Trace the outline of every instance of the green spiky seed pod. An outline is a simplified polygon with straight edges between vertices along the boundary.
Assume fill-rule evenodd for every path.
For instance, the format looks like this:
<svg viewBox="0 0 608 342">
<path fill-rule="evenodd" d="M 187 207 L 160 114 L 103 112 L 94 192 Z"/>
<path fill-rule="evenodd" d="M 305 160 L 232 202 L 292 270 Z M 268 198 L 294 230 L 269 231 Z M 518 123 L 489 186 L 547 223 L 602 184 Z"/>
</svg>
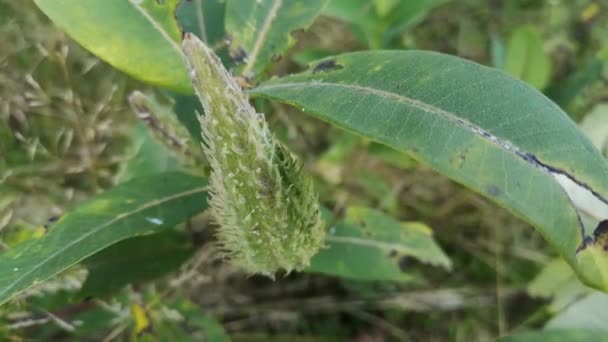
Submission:
<svg viewBox="0 0 608 342">
<path fill-rule="evenodd" d="M 129 97 L 129 102 L 133 111 L 136 115 L 148 128 L 156 140 L 167 147 L 184 163 L 187 165 L 199 168 L 206 165 L 205 157 L 200 151 L 198 144 L 192 137 L 186 128 L 172 111 L 158 103 L 154 97 L 145 95 L 139 91 L 133 91 Z"/>
<path fill-rule="evenodd" d="M 201 119 L 204 144 L 203 149 L 212 169 L 210 178 L 211 192 L 210 203 L 214 217 L 219 226 L 218 239 L 232 262 L 250 272 L 271 276 L 279 270 L 300 270 L 308 266 L 311 258 L 322 246 L 325 233 L 320 215 L 318 202 L 311 179 L 303 172 L 301 164 L 289 150 L 274 138 L 269 130 L 263 114 L 257 113 L 249 103 L 246 95 L 211 49 L 191 34 L 186 34 L 183 43 L 183 49 L 194 87 L 206 113 Z"/>
</svg>

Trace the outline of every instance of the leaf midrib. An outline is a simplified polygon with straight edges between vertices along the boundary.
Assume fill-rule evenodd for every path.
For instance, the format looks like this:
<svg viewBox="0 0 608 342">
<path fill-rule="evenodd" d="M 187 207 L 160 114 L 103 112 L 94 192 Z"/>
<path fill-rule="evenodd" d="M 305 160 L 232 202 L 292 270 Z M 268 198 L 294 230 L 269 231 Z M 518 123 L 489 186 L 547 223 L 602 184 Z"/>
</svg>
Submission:
<svg viewBox="0 0 608 342">
<path fill-rule="evenodd" d="M 242 74 L 246 75 L 252 70 L 255 65 L 258 56 L 263 44 L 267 37 L 270 30 L 271 25 L 275 18 L 282 4 L 282 0 L 274 0 L 273 4 L 263 24 L 259 34 L 257 38 L 251 53 L 249 57 L 249 61 L 243 70 Z"/>
<path fill-rule="evenodd" d="M 519 151 L 518 147 L 509 141 L 495 136 L 484 129 L 473 123 L 448 111 L 425 102 L 403 95 L 384 90 L 369 87 L 360 85 L 329 82 L 295 82 L 267 85 L 259 86 L 256 90 L 307 87 L 313 88 L 326 87 L 342 88 L 386 98 L 390 98 L 398 102 L 411 106 L 429 113 L 439 115 L 450 121 L 467 128 L 474 134 L 484 137 L 484 134 L 493 137 L 500 143 L 500 147 L 505 147 Z M 486 139 L 495 144 L 491 139 Z"/>
<path fill-rule="evenodd" d="M 408 254 L 417 254 L 414 250 L 399 244 L 374 240 L 358 238 L 357 237 L 335 236 L 329 235 L 326 237 L 326 241 L 339 243 L 352 244 L 369 247 L 381 250 L 387 251 L 396 250 Z"/>
<path fill-rule="evenodd" d="M 163 38 L 168 41 L 171 46 L 178 54 L 180 57 L 182 54 L 181 50 L 178 45 L 169 35 L 157 22 L 154 18 L 150 16 L 148 12 L 143 9 L 140 5 L 135 3 L 134 0 L 128 0 L 129 3 L 149 22 L 156 31 L 160 33 Z"/>
<path fill-rule="evenodd" d="M 464 127 L 472 133 L 480 137 L 486 141 L 514 155 L 528 164 L 532 166 L 540 169 L 548 174 L 562 174 L 578 185 L 592 192 L 594 196 L 608 205 L 608 200 L 596 192 L 584 183 L 560 168 L 547 164 L 541 161 L 533 154 L 522 150 L 510 141 L 494 135 L 481 127 L 453 113 L 425 102 L 403 95 L 384 90 L 369 87 L 360 85 L 329 82 L 324 81 L 322 82 L 288 82 L 277 84 L 271 84 L 263 85 L 251 91 L 253 92 L 273 89 L 296 88 L 300 88 L 304 87 L 315 88 L 326 87 L 330 88 L 347 89 L 366 94 L 370 94 L 385 98 L 389 98 L 401 103 L 411 106 L 431 114 L 438 115 L 455 124 Z"/>
<path fill-rule="evenodd" d="M 140 206 L 131 211 L 119 214 L 113 219 L 90 230 L 76 239 L 63 246 L 47 258 L 41 263 L 31 268 L 17 279 L 13 281 L 11 285 L 4 288 L 0 294 L 0 305 L 10 298 L 3 298 L 8 293 L 18 284 L 33 273 L 66 250 L 90 236 L 98 232 L 104 228 L 127 217 L 131 216 L 152 207 L 157 206 L 175 199 L 207 191 L 207 186 L 199 187 L 151 201 Z M 76 262 L 65 266 L 64 269 L 76 263 Z M 45 279 L 54 275 L 55 273 L 46 277 Z M 29 288 L 29 286 L 21 290 Z"/>
</svg>

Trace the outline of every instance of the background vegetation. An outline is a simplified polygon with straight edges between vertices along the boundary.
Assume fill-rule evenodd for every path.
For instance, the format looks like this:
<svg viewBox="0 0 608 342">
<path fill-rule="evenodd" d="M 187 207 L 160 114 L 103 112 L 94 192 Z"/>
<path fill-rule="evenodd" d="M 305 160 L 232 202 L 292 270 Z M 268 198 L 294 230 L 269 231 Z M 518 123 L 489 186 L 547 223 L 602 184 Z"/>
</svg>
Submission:
<svg viewBox="0 0 608 342">
<path fill-rule="evenodd" d="M 583 286 L 532 228 L 495 204 L 397 152 L 345 132 L 279 104 L 256 100 L 258 108 L 265 113 L 273 131 L 295 151 L 315 177 L 322 204 L 337 216 L 353 220 L 370 219 L 363 208 L 373 208 L 401 221 L 407 229 L 433 237 L 434 256 L 400 258 L 385 281 L 365 281 L 355 274 L 345 278 L 325 275 L 321 267 L 311 272 L 279 276 L 276 281 L 244 273 L 217 258 L 208 216 L 204 211 L 183 227 L 117 243 L 0 307 L 0 335 L 3 340 L 47 340 L 54 339 L 115 340 L 221 339 L 254 340 L 270 338 L 297 340 L 350 339 L 365 341 L 401 340 L 442 341 L 490 340 L 506 336 L 526 341 L 535 338 L 526 331 L 566 329 L 552 338 L 597 340 L 596 332 L 608 335 L 607 296 Z M 192 99 L 140 83 L 94 57 L 50 23 L 31 1 L 0 1 L 0 251 L 45 234 L 59 216 L 86 199 L 128 179 L 137 178 L 145 169 L 168 170 L 179 168 L 176 157 L 160 146 L 133 114 L 126 97 L 136 88 L 154 96 L 159 109 L 176 112 L 184 123 L 191 119 Z M 538 88 L 561 106 L 604 152 L 608 135 L 608 5 L 599 0 L 422 1 L 425 5 L 396 11 L 397 1 L 331 1 L 308 30 L 295 31 L 296 45 L 273 68 L 272 73 L 280 75 L 304 70 L 308 62 L 330 54 L 367 49 L 426 49 L 456 55 L 505 70 Z M 374 252 L 352 255 L 361 264 Z M 216 47 L 227 57 L 221 38 Z"/>
</svg>

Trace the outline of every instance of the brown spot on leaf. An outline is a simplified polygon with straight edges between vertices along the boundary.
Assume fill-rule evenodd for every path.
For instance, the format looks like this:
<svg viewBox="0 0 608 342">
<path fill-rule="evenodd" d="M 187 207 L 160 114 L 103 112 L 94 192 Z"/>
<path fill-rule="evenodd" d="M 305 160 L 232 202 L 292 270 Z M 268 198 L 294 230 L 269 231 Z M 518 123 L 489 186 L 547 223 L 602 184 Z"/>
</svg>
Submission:
<svg viewBox="0 0 608 342">
<path fill-rule="evenodd" d="M 324 72 L 334 70 L 344 69 L 342 65 L 336 63 L 336 61 L 332 59 L 333 60 L 328 60 L 321 62 L 315 66 L 312 72 L 313 73 Z"/>
<path fill-rule="evenodd" d="M 398 252 L 397 251 L 393 249 L 393 251 L 392 249 L 389 253 L 389 257 L 393 258 L 397 256 L 398 254 Z"/>
</svg>

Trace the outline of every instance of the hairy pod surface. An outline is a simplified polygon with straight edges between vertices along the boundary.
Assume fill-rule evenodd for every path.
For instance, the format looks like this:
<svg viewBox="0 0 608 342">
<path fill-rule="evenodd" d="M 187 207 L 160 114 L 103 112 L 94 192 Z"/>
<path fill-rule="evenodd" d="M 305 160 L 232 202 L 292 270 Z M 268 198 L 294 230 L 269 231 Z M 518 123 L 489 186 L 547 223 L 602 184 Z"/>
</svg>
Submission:
<svg viewBox="0 0 608 342">
<path fill-rule="evenodd" d="M 250 104 L 246 95 L 211 49 L 192 34 L 186 34 L 183 43 L 183 50 L 193 84 L 206 114 L 200 117 L 203 137 L 203 149 L 212 169 L 210 178 L 211 194 L 210 204 L 213 216 L 219 226 L 218 239 L 231 261 L 249 272 L 273 276 L 278 270 L 300 270 L 308 266 L 311 258 L 322 246 L 325 233 L 320 214 L 318 202 L 311 179 L 303 172 L 302 165 L 288 149 L 275 139 L 269 130 L 263 114 L 258 114 Z"/>
</svg>

